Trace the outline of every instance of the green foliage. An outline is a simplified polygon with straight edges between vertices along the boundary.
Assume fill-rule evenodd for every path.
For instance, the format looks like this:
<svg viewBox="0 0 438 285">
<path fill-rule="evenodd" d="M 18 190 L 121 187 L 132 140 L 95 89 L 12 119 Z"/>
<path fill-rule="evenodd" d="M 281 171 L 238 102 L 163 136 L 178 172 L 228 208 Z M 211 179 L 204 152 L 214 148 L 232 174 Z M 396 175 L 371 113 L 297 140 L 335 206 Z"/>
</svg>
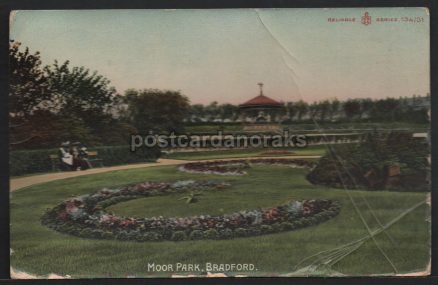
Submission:
<svg viewBox="0 0 438 285">
<path fill-rule="evenodd" d="M 208 239 L 217 239 L 219 236 L 218 232 L 216 232 L 218 231 L 214 229 L 211 229 L 204 231 L 204 237 Z"/>
<path fill-rule="evenodd" d="M 96 71 L 92 72 L 88 69 L 84 67 L 69 67 L 69 60 L 60 65 L 55 59 L 54 65 L 45 67 L 45 71 L 49 80 L 49 84 L 54 92 L 52 100 L 58 105 L 59 113 L 67 117 L 80 118 L 85 121 L 88 126 L 92 127 L 96 122 L 100 122 L 103 116 L 105 116 L 105 111 L 113 105 L 116 95 L 116 90 L 109 86 L 109 80 L 98 74 Z"/>
<path fill-rule="evenodd" d="M 243 228 L 238 228 L 234 230 L 234 233 L 236 237 L 245 237 L 247 234 L 247 230 Z"/>
<path fill-rule="evenodd" d="M 198 200 L 197 196 L 201 196 L 202 194 L 198 192 L 191 191 L 189 194 L 189 195 L 179 198 L 178 200 L 186 200 L 187 205 L 188 204 L 197 202 Z"/>
<path fill-rule="evenodd" d="M 231 229 L 227 228 L 226 229 L 220 230 L 219 233 L 220 238 L 224 239 L 228 239 L 233 237 L 233 231 Z"/>
<path fill-rule="evenodd" d="M 198 240 L 203 239 L 204 235 L 203 231 L 199 230 L 193 230 L 190 234 L 190 236 L 189 236 L 191 240 Z"/>
<path fill-rule="evenodd" d="M 262 232 L 263 233 L 270 233 L 274 230 L 273 229 L 270 225 L 262 225 L 261 224 L 260 229 Z"/>
<path fill-rule="evenodd" d="M 304 178 L 305 170 L 284 168 L 256 167 L 249 171 L 250 175 L 231 178 L 240 185 L 234 190 L 219 192 L 210 192 L 203 197 L 203 203 L 192 204 L 199 209 L 189 207 L 170 196 L 161 196 L 154 199 L 134 200 L 117 205 L 132 209 L 132 202 L 137 201 L 141 208 L 129 214 L 137 217 L 168 216 L 217 215 L 245 208 L 262 208 L 286 200 L 291 196 L 300 199 L 314 198 L 339 200 L 342 204 L 342 210 L 334 219 L 311 228 L 274 234 L 244 238 L 230 238 L 222 240 L 204 240 L 193 242 L 123 242 L 112 238 L 105 240 L 79 238 L 58 233 L 39 223 L 41 215 L 47 207 L 51 207 L 70 197 L 93 192 L 104 187 L 154 179 L 161 181 L 173 181 L 177 179 L 192 179 L 193 175 L 179 172 L 175 167 L 154 167 L 83 176 L 70 179 L 68 184 L 63 180 L 37 185 L 14 192 L 11 198 L 11 243 L 14 253 L 11 257 L 12 266 L 39 275 L 66 270 L 75 278 L 97 274 L 101 277 L 126 275 L 126 268 L 108 268 L 108 264 L 132 262 L 129 270 L 140 276 L 152 276 L 144 267 L 145 256 L 161 264 L 173 263 L 176 256 L 193 256 L 192 262 L 201 264 L 213 260 L 220 260 L 224 263 L 232 263 L 243 258 L 251 262 L 256 258 L 256 266 L 268 272 L 288 272 L 311 252 L 329 250 L 368 234 L 349 199 L 349 195 L 354 198 L 361 213 L 373 229 L 380 226 L 373 218 L 373 214 L 377 215 L 382 224 L 386 224 L 405 210 L 426 198 L 427 193 L 408 193 L 381 191 L 352 191 L 348 194 L 344 191 L 329 190 L 325 187 L 310 184 Z M 391 257 L 400 273 L 409 272 L 416 268 L 425 268 L 430 259 L 430 223 L 427 218 L 430 212 L 429 206 L 425 204 L 388 229 L 388 234 L 397 242 L 395 246 L 384 234 L 375 237 L 385 252 L 392 252 Z M 388 273 L 389 268 L 372 242 L 370 247 L 362 247 L 347 257 L 335 269 L 346 274 Z M 69 248 L 91 262 L 74 262 L 78 259 L 70 254 L 59 254 Z M 106 255 L 110 259 L 102 261 L 100 254 L 117 251 L 118 255 Z M 41 251 L 45 251 L 48 259 L 41 259 Z M 127 214 L 119 207 L 115 214 Z M 370 203 L 371 209 L 363 202 L 364 197 Z M 39 247 L 28 247 L 37 241 Z M 217 248 L 227 248 L 225 252 Z"/>
<path fill-rule="evenodd" d="M 320 159 L 318 165 L 306 176 L 311 183 L 327 185 L 335 187 L 340 187 L 372 189 L 385 189 L 400 191 L 428 191 L 429 187 L 426 179 L 427 175 L 430 170 L 427 161 L 427 157 L 430 153 L 427 143 L 417 139 L 413 138 L 411 133 L 380 133 L 374 132 L 367 135 L 363 142 L 359 144 L 355 144 L 332 146 L 331 152 Z M 390 166 L 400 167 L 400 182 L 396 186 L 387 184 L 387 171 Z M 371 172 L 373 175 L 372 180 L 368 177 Z"/>
<path fill-rule="evenodd" d="M 28 48 L 23 51 L 20 50 L 21 43 L 12 41 L 10 42 L 9 49 L 9 112 L 20 117 L 27 117 L 36 107 L 43 107 L 40 105 L 51 99 L 51 93 L 50 86 L 47 75 L 44 72 L 41 63 L 40 53 L 38 52 L 31 54 Z"/>
<path fill-rule="evenodd" d="M 289 222 L 285 222 L 281 223 L 281 225 L 283 231 L 291 230 L 295 229 L 294 224 Z"/>
<path fill-rule="evenodd" d="M 360 108 L 360 101 L 356 100 L 349 100 L 344 103 L 343 107 L 346 117 L 350 119 L 359 114 L 360 114 L 361 109 Z"/>
<path fill-rule="evenodd" d="M 171 240 L 176 241 L 181 241 L 187 239 L 187 237 L 184 231 L 176 231 L 172 234 L 171 239 Z"/>
<path fill-rule="evenodd" d="M 55 154 L 59 153 L 57 149 L 44 149 L 40 150 L 27 150 L 11 151 L 9 156 L 10 172 L 10 176 L 17 176 L 27 174 L 52 171 L 52 164 L 49 155 Z M 91 148 L 88 151 L 98 151 L 98 158 L 103 159 L 103 164 L 106 166 L 121 165 L 125 164 L 156 161 L 160 155 L 160 150 L 157 148 L 141 148 L 135 152 L 131 152 L 128 146 L 104 146 Z"/>
<path fill-rule="evenodd" d="M 143 90 L 128 90 L 125 95 L 125 101 L 128 105 L 128 107 L 124 119 L 131 123 L 134 126 L 141 132 L 155 131 L 160 132 L 179 132 L 183 130 L 183 121 L 187 116 L 189 112 L 189 101 L 187 97 L 183 95 L 178 91 L 163 91 L 155 89 L 145 89 Z"/>
<path fill-rule="evenodd" d="M 32 54 L 27 47 L 24 51 L 20 51 L 20 43 L 11 42 L 9 49 L 10 73 L 10 85 L 9 100 L 11 149 L 26 149 L 49 148 L 58 146 L 61 141 L 78 141 L 90 145 L 118 145 L 127 143 L 129 135 L 137 131 L 134 127 L 113 117 L 113 110 L 121 104 L 120 95 L 117 95 L 115 89 L 109 86 L 109 80 L 95 72 L 91 72 L 84 67 L 70 67 L 68 61 L 60 65 L 56 62 L 50 66 L 42 67 L 39 52 Z"/>
</svg>

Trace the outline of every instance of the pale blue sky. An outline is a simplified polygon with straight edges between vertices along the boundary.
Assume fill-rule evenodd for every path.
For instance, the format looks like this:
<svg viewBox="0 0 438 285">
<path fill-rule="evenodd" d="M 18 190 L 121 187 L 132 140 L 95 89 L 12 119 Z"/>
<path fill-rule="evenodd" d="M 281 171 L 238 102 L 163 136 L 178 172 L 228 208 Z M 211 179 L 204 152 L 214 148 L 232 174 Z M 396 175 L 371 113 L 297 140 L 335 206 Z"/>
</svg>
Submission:
<svg viewBox="0 0 438 285">
<path fill-rule="evenodd" d="M 285 101 L 304 99 L 310 101 L 336 97 L 340 99 L 369 97 L 374 98 L 408 96 L 415 94 L 424 95 L 429 92 L 429 21 L 427 9 L 419 8 L 376 8 L 371 9 L 262 9 L 258 11 L 263 22 L 278 42 L 270 34 L 259 19 L 255 10 L 249 9 L 223 10 L 130 10 L 18 11 L 11 21 L 11 38 L 21 42 L 33 51 L 40 51 L 44 64 L 67 60 L 76 66 L 85 66 L 107 77 L 120 94 L 129 88 L 152 88 L 180 90 L 195 103 L 208 103 L 215 100 L 220 102 L 241 103 L 258 94 L 257 82 L 264 82 L 266 96 Z M 376 17 L 405 17 L 423 17 L 424 23 L 376 23 Z M 356 17 L 356 23 L 328 23 L 328 17 Z M 372 16 L 372 24 L 367 26 L 360 24 L 360 18 L 366 10 Z"/>
</svg>

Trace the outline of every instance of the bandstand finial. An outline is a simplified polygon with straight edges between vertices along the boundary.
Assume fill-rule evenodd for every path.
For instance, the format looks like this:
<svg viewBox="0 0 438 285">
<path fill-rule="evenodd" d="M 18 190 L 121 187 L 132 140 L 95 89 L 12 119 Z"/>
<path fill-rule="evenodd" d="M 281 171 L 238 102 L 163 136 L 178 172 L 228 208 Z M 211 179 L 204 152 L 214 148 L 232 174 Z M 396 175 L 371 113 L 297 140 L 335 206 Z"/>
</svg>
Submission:
<svg viewBox="0 0 438 285">
<path fill-rule="evenodd" d="M 265 85 L 261 82 L 258 83 L 258 84 L 260 88 L 260 95 L 263 95 L 263 85 Z"/>
</svg>

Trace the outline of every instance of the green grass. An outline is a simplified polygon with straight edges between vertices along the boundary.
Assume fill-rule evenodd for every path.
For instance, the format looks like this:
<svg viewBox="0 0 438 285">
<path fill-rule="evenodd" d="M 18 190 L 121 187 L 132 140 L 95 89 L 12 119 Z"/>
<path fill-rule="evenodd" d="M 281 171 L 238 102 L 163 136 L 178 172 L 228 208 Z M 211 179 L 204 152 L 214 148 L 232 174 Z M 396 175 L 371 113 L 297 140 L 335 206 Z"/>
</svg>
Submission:
<svg viewBox="0 0 438 285">
<path fill-rule="evenodd" d="M 290 154 L 286 155 L 293 157 L 293 156 L 310 155 L 320 156 L 324 155 L 326 151 L 326 146 L 311 146 L 304 148 L 273 149 L 261 148 L 251 148 L 239 149 L 219 150 L 207 151 L 185 152 L 180 152 L 170 153 L 163 156 L 163 158 L 175 159 L 188 160 L 204 160 L 220 158 L 242 158 L 258 156 L 262 157 L 265 156 L 277 156 L 275 155 L 270 155 L 265 153 L 269 151 L 284 150 L 290 151 Z M 278 156 L 287 156 L 282 154 Z"/>
<path fill-rule="evenodd" d="M 328 122 L 319 122 L 317 127 L 313 122 L 309 121 L 307 122 L 295 122 L 290 125 L 282 125 L 282 127 L 295 131 L 312 131 L 320 129 L 320 130 L 327 131 L 344 132 L 353 129 L 386 129 L 390 130 L 397 129 L 407 129 L 419 131 L 426 131 L 430 128 L 429 124 L 400 122 L 334 122 L 336 123 Z M 234 132 L 239 132 L 243 130 L 245 124 L 227 123 L 212 123 L 210 124 L 189 125 L 185 127 L 185 131 L 191 133 L 214 133 L 220 130 L 231 133 Z"/>
<path fill-rule="evenodd" d="M 304 258 L 321 251 L 331 249 L 364 236 L 367 232 L 345 190 L 310 185 L 304 177 L 305 170 L 280 167 L 253 167 L 247 176 L 219 176 L 183 173 L 171 166 L 109 172 L 56 181 L 19 190 L 11 194 L 11 248 L 15 251 L 10 260 L 14 268 L 41 275 L 51 273 L 68 274 L 74 277 L 95 277 L 156 276 L 160 274 L 147 271 L 147 263 L 165 264 L 186 263 L 254 263 L 257 269 L 252 275 L 268 275 L 292 272 L 295 265 Z M 340 215 L 319 225 L 294 231 L 248 238 L 239 238 L 231 240 L 205 240 L 199 241 L 144 243 L 86 239 L 60 234 L 41 225 L 40 218 L 45 209 L 52 206 L 69 197 L 93 192 L 103 187 L 113 187 L 146 180 L 173 181 L 181 179 L 211 179 L 228 181 L 233 185 L 221 192 L 207 192 L 199 198 L 199 202 L 188 205 L 183 201 L 177 200 L 180 195 L 174 195 L 133 200 L 114 205 L 108 209 L 120 215 L 139 216 L 185 216 L 199 214 L 215 214 L 228 213 L 243 209 L 274 206 L 284 202 L 288 199 L 301 199 L 324 198 L 338 200 L 342 206 Z M 425 204 L 403 218 L 387 231 L 392 240 L 383 234 L 377 236 L 376 241 L 394 263 L 399 273 L 425 269 L 429 260 L 430 242 L 430 224 L 427 220 L 430 216 L 430 208 Z M 365 202 L 365 198 L 381 223 L 385 224 L 416 203 L 425 199 L 427 193 L 413 193 L 349 191 L 365 219 L 373 230 L 378 226 Z M 383 257 L 373 242 L 369 241 L 356 251 L 346 257 L 334 266 L 334 270 L 351 275 L 383 274 L 392 273 L 392 268 Z"/>
</svg>

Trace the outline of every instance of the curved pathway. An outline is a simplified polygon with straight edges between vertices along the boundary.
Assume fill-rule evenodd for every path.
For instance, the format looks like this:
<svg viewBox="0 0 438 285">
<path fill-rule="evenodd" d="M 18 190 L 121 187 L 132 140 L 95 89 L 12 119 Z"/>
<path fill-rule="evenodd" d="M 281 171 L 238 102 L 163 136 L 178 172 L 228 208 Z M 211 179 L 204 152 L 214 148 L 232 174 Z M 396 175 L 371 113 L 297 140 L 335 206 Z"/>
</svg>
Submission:
<svg viewBox="0 0 438 285">
<path fill-rule="evenodd" d="M 156 162 L 136 164 L 98 168 L 95 168 L 83 171 L 71 171 L 51 173 L 14 178 L 10 179 L 10 192 L 23 188 L 38 184 L 44 183 L 52 181 L 80 176 L 102 173 L 113 171 L 133 169 L 150 167 L 172 165 L 178 165 L 198 161 L 200 160 L 184 160 L 164 159 L 160 159 Z M 256 156 L 254 157 L 230 158 L 210 159 L 200 161 L 236 160 L 247 159 L 275 158 L 284 159 L 293 159 L 316 158 L 320 158 L 320 156 Z"/>
</svg>

